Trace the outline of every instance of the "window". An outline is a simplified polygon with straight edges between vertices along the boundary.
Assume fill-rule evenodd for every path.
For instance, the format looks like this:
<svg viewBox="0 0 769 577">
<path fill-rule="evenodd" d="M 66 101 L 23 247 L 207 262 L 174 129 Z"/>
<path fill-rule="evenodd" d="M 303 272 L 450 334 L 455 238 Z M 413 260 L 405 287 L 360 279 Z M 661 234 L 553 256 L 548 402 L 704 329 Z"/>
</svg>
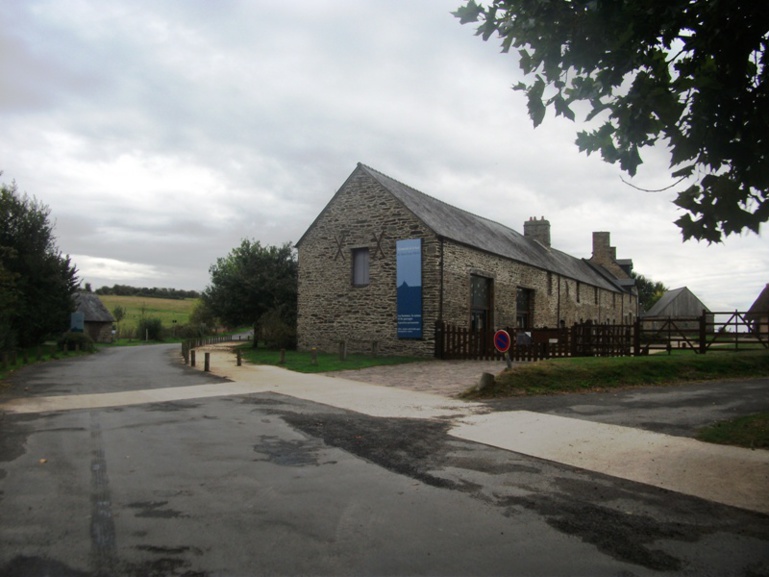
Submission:
<svg viewBox="0 0 769 577">
<path fill-rule="evenodd" d="M 527 330 L 532 328 L 532 323 L 534 294 L 533 290 L 518 287 L 516 297 L 516 314 L 517 326 L 518 328 Z"/>
<path fill-rule="evenodd" d="M 471 297 L 471 326 L 472 330 L 481 330 L 491 328 L 492 321 L 491 317 L 493 286 L 492 285 L 493 279 L 476 275 L 471 275 L 470 279 Z"/>
<path fill-rule="evenodd" d="M 366 286 L 370 284 L 369 269 L 370 257 L 369 257 L 369 248 L 357 248 L 352 250 L 352 282 L 353 286 L 360 287 Z"/>
</svg>

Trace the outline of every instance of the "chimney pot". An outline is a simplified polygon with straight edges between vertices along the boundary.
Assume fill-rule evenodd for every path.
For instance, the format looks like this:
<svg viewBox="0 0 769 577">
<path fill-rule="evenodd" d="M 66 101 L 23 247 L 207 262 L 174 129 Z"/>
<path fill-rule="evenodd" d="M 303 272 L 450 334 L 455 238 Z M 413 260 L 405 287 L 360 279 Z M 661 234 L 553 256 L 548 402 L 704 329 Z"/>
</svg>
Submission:
<svg viewBox="0 0 769 577">
<path fill-rule="evenodd" d="M 543 216 L 541 219 L 531 216 L 528 220 L 524 222 L 524 237 L 536 240 L 548 248 L 551 246 L 550 233 L 550 223 Z"/>
</svg>

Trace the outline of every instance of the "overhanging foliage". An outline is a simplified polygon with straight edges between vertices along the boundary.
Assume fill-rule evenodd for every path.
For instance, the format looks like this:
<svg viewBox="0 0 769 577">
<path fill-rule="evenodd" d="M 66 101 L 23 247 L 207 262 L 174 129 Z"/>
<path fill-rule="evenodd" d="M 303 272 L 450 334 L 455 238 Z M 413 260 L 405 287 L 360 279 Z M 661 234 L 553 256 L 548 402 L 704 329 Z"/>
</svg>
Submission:
<svg viewBox="0 0 769 577">
<path fill-rule="evenodd" d="M 485 41 L 495 34 L 500 37 L 503 51 L 518 50 L 521 68 L 527 80 L 514 86 L 526 94 L 529 114 L 535 126 L 542 122 L 547 110 L 575 121 L 574 103 L 585 102 L 589 108 L 585 121 L 597 120 L 600 126 L 579 132 L 575 143 L 584 153 L 600 152 L 603 158 L 633 176 L 642 162 L 641 149 L 663 141 L 669 149 L 671 177 L 683 183 L 674 203 L 686 212 L 676 222 L 684 237 L 717 242 L 727 235 L 748 230 L 755 232 L 769 219 L 769 99 L 767 84 L 767 46 L 769 42 L 769 9 L 765 1 L 647 0 L 642 2 L 595 0 L 496 0 L 482 4 L 469 0 L 454 13 L 464 23 L 479 22 L 478 33 Z"/>
</svg>

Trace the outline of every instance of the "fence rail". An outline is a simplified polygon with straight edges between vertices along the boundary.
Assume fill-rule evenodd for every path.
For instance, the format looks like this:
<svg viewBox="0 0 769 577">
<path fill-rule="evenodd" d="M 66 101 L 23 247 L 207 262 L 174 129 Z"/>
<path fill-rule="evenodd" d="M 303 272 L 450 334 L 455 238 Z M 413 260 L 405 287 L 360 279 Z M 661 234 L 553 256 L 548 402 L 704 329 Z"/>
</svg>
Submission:
<svg viewBox="0 0 769 577">
<path fill-rule="evenodd" d="M 720 351 L 769 349 L 769 333 L 766 326 L 759 325 L 754 317 L 742 312 L 714 312 L 703 311 L 702 315 L 689 317 L 643 317 L 630 324 L 578 323 L 569 328 L 524 330 L 515 328 L 505 328 L 513 340 L 509 352 L 511 360 L 528 361 L 567 356 L 638 356 L 684 348 L 693 350 L 697 354 Z M 493 346 L 493 330 L 474 331 L 468 328 L 437 322 L 435 330 L 435 358 L 447 359 L 493 360 L 504 358 Z"/>
<path fill-rule="evenodd" d="M 243 335 L 214 335 L 216 336 L 201 337 L 182 341 L 181 346 L 181 353 L 186 363 L 190 363 L 190 351 L 207 345 L 216 344 L 227 342 L 235 342 L 244 340 L 242 336 Z M 245 340 L 251 340 L 248 336 Z"/>
</svg>

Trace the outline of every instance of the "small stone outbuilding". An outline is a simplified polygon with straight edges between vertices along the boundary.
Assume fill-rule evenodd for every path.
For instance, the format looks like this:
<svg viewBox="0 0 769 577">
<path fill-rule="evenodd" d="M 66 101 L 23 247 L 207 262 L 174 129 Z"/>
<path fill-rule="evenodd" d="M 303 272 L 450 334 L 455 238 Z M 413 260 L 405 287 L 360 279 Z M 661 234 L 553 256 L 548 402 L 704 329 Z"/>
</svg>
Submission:
<svg viewBox="0 0 769 577">
<path fill-rule="evenodd" d="M 767 284 L 749 309 L 746 316 L 751 323 L 751 329 L 763 337 L 769 335 L 769 284 Z"/>
<path fill-rule="evenodd" d="M 113 316 L 95 293 L 80 291 L 75 294 L 76 311 L 83 314 L 83 319 L 84 331 L 92 338 L 94 342 L 101 343 L 110 343 L 114 340 L 112 330 L 115 320 Z"/>
<path fill-rule="evenodd" d="M 544 217 L 525 220 L 523 234 L 498 223 L 444 203 L 360 163 L 296 244 L 298 251 L 298 348 L 336 351 L 343 340 L 350 352 L 433 356 L 435 345 L 435 326 L 438 321 L 475 329 L 514 327 L 525 329 L 571 325 L 577 321 L 631 322 L 637 317 L 637 293 L 631 276 L 632 260 L 618 260 L 608 232 L 593 232 L 593 253 L 590 259 L 575 258 L 551 246 L 549 222 Z"/>
</svg>

